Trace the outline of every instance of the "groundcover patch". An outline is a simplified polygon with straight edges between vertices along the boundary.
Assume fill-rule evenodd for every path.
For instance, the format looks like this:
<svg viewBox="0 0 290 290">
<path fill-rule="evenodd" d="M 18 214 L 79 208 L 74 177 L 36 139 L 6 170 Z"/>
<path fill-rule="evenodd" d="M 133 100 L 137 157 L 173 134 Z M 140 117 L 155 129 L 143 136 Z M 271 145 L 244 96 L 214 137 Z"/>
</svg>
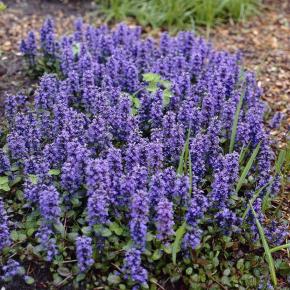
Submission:
<svg viewBox="0 0 290 290">
<path fill-rule="evenodd" d="M 269 135 L 263 124 L 265 105 L 260 99 L 261 90 L 257 85 L 254 74 L 243 68 L 241 55 L 214 50 L 205 40 L 187 32 L 180 32 L 175 38 L 164 33 L 158 41 L 143 37 L 140 28 L 130 28 L 122 24 L 112 30 L 105 26 L 96 28 L 77 21 L 74 34 L 56 39 L 52 20 L 48 19 L 41 28 L 39 45 L 33 32 L 20 44 L 31 75 L 42 75 L 33 99 L 22 93 L 7 97 L 5 112 L 6 121 L 1 132 L 0 169 L 0 220 L 2 284 L 9 284 L 16 275 L 29 284 L 39 283 L 32 269 L 46 268 L 51 284 L 58 288 L 67 284 L 72 288 L 91 289 L 270 289 L 289 275 L 289 266 L 282 260 L 274 261 L 276 246 L 286 247 L 287 225 L 275 218 L 270 201 L 279 191 L 280 175 L 286 153 L 282 150 L 277 161 L 271 147 Z M 282 269 L 277 279 L 276 268 Z"/>
</svg>

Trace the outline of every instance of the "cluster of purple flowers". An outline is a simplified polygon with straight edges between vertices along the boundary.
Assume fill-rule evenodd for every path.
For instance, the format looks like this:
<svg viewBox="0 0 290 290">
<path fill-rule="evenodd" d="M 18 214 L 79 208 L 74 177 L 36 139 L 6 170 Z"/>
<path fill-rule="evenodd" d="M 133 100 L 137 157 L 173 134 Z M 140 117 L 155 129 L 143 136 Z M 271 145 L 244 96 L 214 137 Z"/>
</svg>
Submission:
<svg viewBox="0 0 290 290">
<path fill-rule="evenodd" d="M 8 217 L 6 211 L 4 207 L 4 203 L 2 200 L 2 198 L 0 198 L 0 252 L 4 247 L 9 246 L 10 242 L 10 233 L 8 223 Z"/>
<path fill-rule="evenodd" d="M 36 57 L 51 57 L 60 64 L 62 78 L 58 79 L 55 75 L 43 75 L 32 106 L 26 106 L 27 99 L 23 95 L 11 96 L 6 100 L 6 114 L 9 125 L 8 146 L 11 160 L 24 168 L 27 176 L 32 174 L 38 177 L 37 185 L 25 182 L 25 194 L 29 200 L 36 203 L 45 222 L 49 223 L 58 219 L 60 212 L 60 201 L 64 193 L 86 198 L 87 221 L 90 226 L 107 224 L 117 218 L 127 223 L 134 246 L 126 252 L 123 271 L 139 284 L 147 281 L 147 271 L 142 267 L 141 258 L 146 245 L 147 229 L 155 230 L 157 239 L 165 244 L 172 241 L 175 231 L 182 221 L 187 222 L 187 232 L 184 238 L 184 247 L 193 249 L 200 243 L 203 233 L 200 223 L 206 213 L 213 215 L 209 222 L 218 224 L 225 233 L 232 234 L 232 226 L 240 223 L 230 199 L 235 192 L 235 186 L 239 173 L 239 153 L 243 146 L 247 146 L 249 155 L 260 142 L 262 148 L 252 172 L 258 172 L 257 187 L 270 181 L 273 156 L 262 121 L 264 106 L 260 99 L 261 92 L 251 72 L 241 72 L 241 56 L 215 50 L 204 40 L 188 32 L 181 32 L 175 37 L 171 37 L 166 33 L 162 34 L 160 41 L 141 37 L 141 28 L 130 28 L 122 24 L 112 30 L 105 26 L 97 28 L 85 25 L 79 19 L 74 35 L 55 40 L 52 21 L 48 19 L 41 30 L 40 51 L 35 49 L 35 37 L 32 32 L 22 43 L 21 50 L 30 60 Z M 77 255 L 80 270 L 85 272 L 92 264 L 92 246 L 94 239 L 82 237 L 76 241 Z M 169 103 L 164 102 L 166 93 L 161 83 L 155 91 L 147 89 L 148 85 L 143 79 L 144 72 L 157 74 L 171 85 Z M 189 152 L 192 163 L 192 175 L 175 173 L 189 131 Z M 244 94 L 233 153 L 227 154 L 235 112 L 242 94 Z M 49 174 L 50 169 L 60 170 L 60 187 L 57 191 Z M 132 94 L 138 101 L 137 113 L 133 112 Z M 4 155 L 0 152 L 0 158 L 6 160 Z M 9 162 L 5 161 L 4 166 L 8 168 Z"/>
<path fill-rule="evenodd" d="M 0 280 L 2 280 L 6 281 L 17 275 L 19 275 L 23 274 L 19 262 L 15 261 L 15 260 L 10 258 L 4 266 L 3 264 L 2 270 L 3 274 L 4 275 L 0 276 Z"/>
<path fill-rule="evenodd" d="M 78 237 L 76 241 L 76 252 L 78 263 L 79 270 L 83 272 L 89 269 L 94 263 L 93 257 L 92 240 L 90 237 L 86 237 L 84 236 L 82 237 Z"/>
</svg>

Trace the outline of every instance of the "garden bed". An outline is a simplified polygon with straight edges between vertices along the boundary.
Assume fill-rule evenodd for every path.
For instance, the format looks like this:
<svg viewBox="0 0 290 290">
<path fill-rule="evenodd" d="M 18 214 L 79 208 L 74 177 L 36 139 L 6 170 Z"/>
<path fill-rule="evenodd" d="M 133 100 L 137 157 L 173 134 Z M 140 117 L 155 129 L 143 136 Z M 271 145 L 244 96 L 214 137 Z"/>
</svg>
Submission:
<svg viewBox="0 0 290 290">
<path fill-rule="evenodd" d="M 212 204 L 209 206 L 209 216 L 205 217 L 205 209 L 208 209 L 207 201 L 205 199 L 216 199 L 217 205 L 221 201 L 217 198 L 220 194 L 219 190 L 226 192 L 231 188 L 235 187 L 237 192 L 240 190 L 240 195 L 234 195 L 233 200 L 228 204 L 223 214 L 234 214 L 227 210 L 231 205 L 233 213 L 241 215 L 243 208 L 234 205 L 235 202 L 242 204 L 242 207 L 250 195 L 245 189 L 250 188 L 254 183 L 266 185 L 263 180 L 259 179 L 259 175 L 255 175 L 255 170 L 261 170 L 261 164 L 268 166 L 271 159 L 267 154 L 271 154 L 267 138 L 260 136 L 257 140 L 251 134 L 263 132 L 260 129 L 252 129 L 250 126 L 249 130 L 257 130 L 250 133 L 252 145 L 248 148 L 249 152 L 246 151 L 241 155 L 239 160 L 242 165 L 241 174 L 249 164 L 251 170 L 251 158 L 258 156 L 257 166 L 255 170 L 251 171 L 251 179 L 244 182 L 245 180 L 238 180 L 237 153 L 232 153 L 234 148 L 239 152 L 244 152 L 243 142 L 246 142 L 239 132 L 237 139 L 239 143 L 235 145 L 235 134 L 233 138 L 233 129 L 225 123 L 223 124 L 225 132 L 222 132 L 219 137 L 225 140 L 219 145 L 214 132 L 219 132 L 219 124 L 215 120 L 211 120 L 206 113 L 206 106 L 210 104 L 203 103 L 202 95 L 204 97 L 203 93 L 199 97 L 202 101 L 201 112 L 197 111 L 197 115 L 202 114 L 198 122 L 201 122 L 199 126 L 196 123 L 193 129 L 179 112 L 179 105 L 182 104 L 186 110 L 185 103 L 180 101 L 184 96 L 181 94 L 180 100 L 174 101 L 171 99 L 173 95 L 171 90 L 178 88 L 179 85 L 182 87 L 178 82 L 182 83 L 184 81 L 186 84 L 185 86 L 192 86 L 193 89 L 198 81 L 197 75 L 203 71 L 191 72 L 190 68 L 186 68 L 191 73 L 190 85 L 186 83 L 186 78 L 178 80 L 170 70 L 162 69 L 162 65 L 160 67 L 151 67 L 151 70 L 148 71 L 149 74 L 140 73 L 138 82 L 135 75 L 131 70 L 132 83 L 126 81 L 127 80 L 122 78 L 123 71 L 119 73 L 121 76 L 116 75 L 117 86 L 126 95 L 116 100 L 112 91 L 110 91 L 110 78 L 115 79 L 109 74 L 108 84 L 97 85 L 109 89 L 108 94 L 113 94 L 110 101 L 116 106 L 116 112 L 112 112 L 117 115 L 114 117 L 126 127 L 121 129 L 118 127 L 118 124 L 109 120 L 109 131 L 107 136 L 104 135 L 100 141 L 101 147 L 95 147 L 97 145 L 92 140 L 98 137 L 92 135 L 85 136 L 85 146 L 78 131 L 74 132 L 73 128 L 77 128 L 78 125 L 86 127 L 85 123 L 90 124 L 86 134 L 92 134 L 97 129 L 94 127 L 100 120 L 95 125 L 92 114 L 100 114 L 103 119 L 106 116 L 96 107 L 96 112 L 93 109 L 94 103 L 89 103 L 89 98 L 86 98 L 84 88 L 88 87 L 86 93 L 89 94 L 95 87 L 90 84 L 90 76 L 87 76 L 87 80 L 82 80 L 82 90 L 75 87 L 72 82 L 70 89 L 74 90 L 68 107 L 64 98 L 64 106 L 58 104 L 63 111 L 57 112 L 57 100 L 50 97 L 55 94 L 53 90 L 62 84 L 53 77 L 43 77 L 41 88 L 35 91 L 38 82 L 30 81 L 24 70 L 19 70 L 19 66 L 22 64 L 22 56 L 17 51 L 16 41 L 11 41 L 10 35 L 15 33 L 15 40 L 21 36 L 23 38 L 29 28 L 32 25 L 34 29 L 39 27 L 42 21 L 50 10 L 49 14 L 54 15 L 57 23 L 57 34 L 62 35 L 64 32 L 61 26 L 63 19 L 58 18 L 69 15 L 65 27 L 72 27 L 72 23 L 81 14 L 91 22 L 95 19 L 91 14 L 86 16 L 84 14 L 88 9 L 87 2 L 82 2 L 80 11 L 73 6 L 42 1 L 43 6 L 40 6 L 41 9 L 33 10 L 30 5 L 35 4 L 37 1 L 20 2 L 11 4 L 4 15 L 9 21 L 5 21 L 4 33 L 1 32 L 0 37 L 3 39 L 5 38 L 1 60 L 1 69 L 0 73 L 3 80 L 1 86 L 3 91 L 8 91 L 8 93 L 14 93 L 22 88 L 28 96 L 35 96 L 35 110 L 33 114 L 36 114 L 39 122 L 43 122 L 43 112 L 50 116 L 50 111 L 54 110 L 54 118 L 57 113 L 64 114 L 66 128 L 62 128 L 61 123 L 56 118 L 54 125 L 60 131 L 57 134 L 53 131 L 54 129 L 46 128 L 48 135 L 39 137 L 49 146 L 42 152 L 43 149 L 31 149 L 31 146 L 42 147 L 36 139 L 29 145 L 30 150 L 36 150 L 42 156 L 58 148 L 61 149 L 61 147 L 53 147 L 55 142 L 63 142 L 55 136 L 67 130 L 71 134 L 70 138 L 75 138 L 73 142 L 71 139 L 67 140 L 67 160 L 60 161 L 60 168 L 54 165 L 54 161 L 46 160 L 53 166 L 47 173 L 47 169 L 32 167 L 36 165 L 34 158 L 36 155 L 30 161 L 24 153 L 19 151 L 19 148 L 13 147 L 13 142 L 9 141 L 16 137 L 21 141 L 21 130 L 19 131 L 19 118 L 14 120 L 14 110 L 6 110 L 6 116 L 10 123 L 7 128 L 10 134 L 7 136 L 8 146 L 13 160 L 13 174 L 7 173 L 7 176 L 12 179 L 12 185 L 9 184 L 13 188 L 12 193 L 16 193 L 16 197 L 8 197 L 9 205 L 11 203 L 17 214 L 11 212 L 10 206 L 8 207 L 9 216 L 13 215 L 13 220 L 17 221 L 19 216 L 25 220 L 26 226 L 17 223 L 16 230 L 12 231 L 13 247 L 17 249 L 12 255 L 28 255 L 16 246 L 18 243 L 29 243 L 30 250 L 32 253 L 27 256 L 31 259 L 34 254 L 37 259 L 31 263 L 26 260 L 22 266 L 25 266 L 27 279 L 34 277 L 36 280 L 35 285 L 37 286 L 26 287 L 21 280 L 14 280 L 7 289 L 14 289 L 20 285 L 21 289 L 43 289 L 48 286 L 47 282 L 53 279 L 55 284 L 60 287 L 72 279 L 72 273 L 76 274 L 78 271 L 75 266 L 72 267 L 68 264 L 67 268 L 60 265 L 63 262 L 67 262 L 62 259 L 68 256 L 72 261 L 78 260 L 78 266 L 81 272 L 89 271 L 90 280 L 95 282 L 95 286 L 100 286 L 98 289 L 111 289 L 102 287 L 103 284 L 99 280 L 97 284 L 94 279 L 103 279 L 104 285 L 118 285 L 119 282 L 123 290 L 125 284 L 122 284 L 121 279 L 125 279 L 129 275 L 132 280 L 126 287 L 133 287 L 134 283 L 146 283 L 144 271 L 146 272 L 141 266 L 139 259 L 143 250 L 143 230 L 137 229 L 139 225 L 142 229 L 146 225 L 142 224 L 142 217 L 145 221 L 149 212 L 149 205 L 145 203 L 148 197 L 146 194 L 147 184 L 140 188 L 136 187 L 138 194 L 132 193 L 131 218 L 133 222 L 130 222 L 130 232 L 133 245 L 129 246 L 123 240 L 128 239 L 128 230 L 125 225 L 128 213 L 125 212 L 118 200 L 111 197 L 117 208 L 120 207 L 118 212 L 120 219 L 124 219 L 120 225 L 113 217 L 110 222 L 101 222 L 102 226 L 98 224 L 102 218 L 106 218 L 93 212 L 96 210 L 92 201 L 104 202 L 103 206 L 106 206 L 106 201 L 100 200 L 100 196 L 97 193 L 99 188 L 95 188 L 94 182 L 90 181 L 89 177 L 93 179 L 95 174 L 107 174 L 106 171 L 109 167 L 112 171 L 114 167 L 109 166 L 117 166 L 120 172 L 124 170 L 124 176 L 119 176 L 116 170 L 116 176 L 110 176 L 118 183 L 121 180 L 124 182 L 124 178 L 131 178 L 130 173 L 132 176 L 132 182 L 140 177 L 137 175 L 143 171 L 142 166 L 148 166 L 148 172 L 151 181 L 155 178 L 165 178 L 165 177 L 158 177 L 158 171 L 156 173 L 150 159 L 152 157 L 163 174 L 174 174 L 175 186 L 179 183 L 185 182 L 180 190 L 188 185 L 185 177 L 189 178 L 189 192 L 193 192 L 199 197 L 193 198 L 191 202 L 191 207 L 187 204 L 189 202 L 186 197 L 184 201 L 182 196 L 167 196 L 162 199 L 156 198 L 157 209 L 157 233 L 155 238 L 154 225 L 151 225 L 149 237 L 147 237 L 146 267 L 150 269 L 162 281 L 162 287 L 154 277 L 149 278 L 152 289 L 170 289 L 174 284 L 174 289 L 186 289 L 183 283 L 192 283 L 191 285 L 205 285 L 206 281 L 200 281 L 191 273 L 195 271 L 192 267 L 186 266 L 185 269 L 182 262 L 176 261 L 176 254 L 181 258 L 179 251 L 176 253 L 177 249 L 180 246 L 183 236 L 187 237 L 187 242 L 191 243 L 193 249 L 199 244 L 201 236 L 199 236 L 201 229 L 197 225 L 195 219 L 206 219 L 202 221 L 200 226 L 209 235 L 210 244 L 207 244 L 205 237 L 203 237 L 203 245 L 207 247 L 214 247 L 216 257 L 207 256 L 209 254 L 198 248 L 197 252 L 191 251 L 191 261 L 198 268 L 201 265 L 200 275 L 207 275 L 211 281 L 209 284 L 214 289 L 218 289 L 213 287 L 221 287 L 221 289 L 227 289 L 231 282 L 228 277 L 232 270 L 225 258 L 227 256 L 224 251 L 227 247 L 229 252 L 228 255 L 234 255 L 231 258 L 233 263 L 238 263 L 233 269 L 235 274 L 231 279 L 237 279 L 239 277 L 244 280 L 245 285 L 252 285 L 254 282 L 250 280 L 257 279 L 253 276 L 249 277 L 249 274 L 242 274 L 243 271 L 251 271 L 248 264 L 245 265 L 241 262 L 244 258 L 249 259 L 253 268 L 255 263 L 261 265 L 261 274 L 266 271 L 264 262 L 257 257 L 263 254 L 263 248 L 258 245 L 248 245 L 244 239 L 250 237 L 244 234 L 242 240 L 237 239 L 235 227 L 233 230 L 233 240 L 227 238 L 227 231 L 224 237 L 215 227 L 208 226 L 208 220 L 214 218 L 214 222 L 220 225 L 222 229 L 222 223 L 220 223 L 222 213 L 215 212 Z M 283 10 L 279 12 L 279 7 L 273 5 L 264 11 L 263 17 L 257 18 L 248 24 L 240 24 L 216 28 L 211 32 L 211 38 L 215 46 L 224 50 L 233 50 L 235 52 L 238 49 L 243 52 L 245 58 L 245 68 L 260 70 L 258 76 L 261 86 L 265 85 L 265 92 L 262 94 L 262 99 L 267 100 L 272 109 L 267 113 L 272 117 L 274 109 L 286 114 L 289 89 L 284 85 L 289 80 L 289 74 L 287 74 L 287 66 L 285 64 L 287 62 L 287 50 L 283 41 L 287 31 L 286 23 L 287 20 Z M 53 230 L 60 246 L 61 237 L 68 240 L 63 245 L 62 254 L 58 257 L 60 260 L 54 262 L 53 267 L 49 270 L 50 265 L 40 261 L 43 257 L 43 252 L 45 245 L 42 245 L 42 248 L 35 246 L 35 238 L 42 235 L 41 228 L 36 229 L 36 222 L 43 226 L 47 223 L 49 225 L 51 221 L 58 221 L 54 229 L 48 228 L 48 230 Z M 105 265 L 95 265 L 95 272 L 90 271 L 91 259 L 91 239 L 94 237 L 92 230 L 96 236 L 101 237 L 108 241 L 105 245 L 117 252 L 116 256 L 113 257 L 105 256 L 113 261 L 112 265 L 107 264 L 107 260 L 103 261 Z M 63 208 L 60 210 L 58 201 L 52 201 L 57 203 L 52 205 L 53 211 L 46 210 L 47 203 L 45 196 L 55 191 L 55 196 L 58 196 L 56 187 L 64 196 L 60 195 L 63 202 L 68 205 L 68 201 L 64 201 L 67 191 L 76 190 L 80 195 L 77 194 L 71 206 L 77 209 L 71 211 L 68 217 Z M 48 52 L 50 48 L 41 47 L 44 53 L 44 59 L 39 61 L 42 66 L 49 63 L 49 69 L 59 74 L 61 78 L 69 78 L 71 82 L 73 77 L 66 71 L 66 67 L 61 67 L 60 72 L 58 59 Z M 147 148 L 147 146 L 152 146 L 154 153 L 149 152 L 144 153 L 149 160 L 145 165 L 141 161 L 133 161 L 139 163 L 135 171 L 128 166 L 132 157 L 129 150 L 133 150 L 133 144 L 135 143 L 136 151 L 141 150 L 142 144 Z M 79 203 L 87 202 L 90 219 L 88 220 L 90 227 L 83 226 L 81 229 L 82 237 L 79 230 L 75 230 L 71 217 L 74 217 L 80 210 L 83 210 Z M 286 141 L 287 116 L 284 118 L 282 127 L 276 128 L 272 125 L 272 134 L 275 138 L 274 150 L 284 146 Z M 207 142 L 206 138 L 209 138 L 210 145 L 212 146 L 213 153 L 219 161 L 217 164 L 213 160 L 199 160 L 200 156 L 194 150 L 200 150 L 198 141 Z M 280 208 L 284 221 L 289 218 L 289 212 L 287 212 L 289 200 L 285 194 L 274 200 L 270 208 L 270 215 L 274 214 L 275 209 Z M 146 96 L 151 94 L 152 98 L 156 98 L 154 106 L 159 106 L 160 96 L 158 95 L 158 87 L 161 91 L 161 108 L 155 115 L 146 111 Z M 164 152 L 166 166 L 174 166 L 177 169 L 177 175 L 175 176 L 174 173 L 166 170 L 163 172 L 162 163 L 159 159 L 158 150 L 163 146 L 167 148 Z M 203 269 L 211 269 L 218 266 L 217 262 L 222 264 L 221 268 L 224 271 L 221 281 L 219 277 L 216 278 L 206 271 L 203 272 Z M 84 59 L 82 60 L 80 54 L 81 47 L 78 44 L 81 43 L 80 36 L 75 33 L 73 50 L 77 59 L 80 58 L 81 61 L 88 61 Z M 143 133 L 134 142 L 124 129 L 128 127 L 130 133 L 134 126 L 139 126 L 139 129 Z M 237 94 L 243 94 L 243 77 L 237 73 L 233 74 L 236 83 Z M 19 175 L 21 183 L 24 180 L 25 196 L 23 201 L 23 193 L 17 191 L 17 186 L 13 185 L 16 182 L 15 176 Z M 207 174 L 198 172 L 200 168 L 194 164 L 192 169 L 189 155 L 196 159 L 194 162 L 205 162 L 200 164 L 206 167 Z M 167 274 L 171 273 L 171 284 L 162 279 L 159 275 L 162 271 L 161 268 L 166 266 Z M 251 115 L 248 115 L 246 104 L 242 109 L 245 124 L 255 124 L 254 120 L 250 120 Z M 177 270 L 189 276 L 188 278 L 181 277 L 180 286 L 173 281 L 180 278 L 175 272 L 174 275 L 170 271 L 176 271 L 176 263 L 180 268 Z M 160 263 L 156 270 L 150 267 L 152 261 L 159 261 L 163 255 L 160 256 L 160 251 L 169 255 L 164 257 L 165 260 Z M 283 260 L 286 259 L 287 264 L 287 252 L 285 250 L 273 256 L 285 266 Z M 33 215 L 33 212 L 27 210 L 29 207 L 24 201 L 25 199 L 41 213 L 40 217 Z M 23 205 L 29 216 L 29 221 L 27 221 L 22 209 L 17 207 L 12 200 L 18 200 Z M 174 208 L 175 222 L 174 230 L 176 231 L 175 240 L 171 238 L 174 233 L 170 227 L 173 217 L 171 205 L 175 204 Z M 125 29 L 129 35 L 131 33 L 126 30 L 129 28 L 120 28 L 115 40 L 122 48 L 122 29 Z M 212 67 L 209 66 L 218 76 L 220 73 L 215 63 L 210 57 L 204 64 L 205 66 L 213 62 Z M 34 58 L 32 60 L 29 55 L 31 52 L 25 45 L 22 45 L 22 50 L 28 56 L 32 69 L 34 69 Z M 32 17 L 31 15 L 23 16 L 24 22 L 17 24 L 15 15 L 19 16 L 27 13 L 35 12 L 36 16 Z M 76 175 L 76 180 L 70 175 L 70 170 L 76 170 L 77 175 L 81 172 L 81 176 L 86 169 L 86 180 Z M 139 269 L 139 275 L 127 266 L 135 256 L 136 268 Z M 230 56 L 221 56 L 225 58 L 225 63 L 232 63 L 234 67 L 238 68 L 236 60 Z M 21 113 L 23 118 L 30 124 L 27 128 L 24 128 L 26 131 L 30 125 L 33 127 L 32 121 L 27 118 L 30 115 L 24 111 Z M 71 127 L 67 114 L 73 114 L 77 126 Z M 234 95 L 231 95 L 232 100 L 223 100 L 229 105 L 230 101 L 239 107 L 239 101 Z M 254 81 L 251 79 L 251 75 L 247 74 L 247 85 L 253 81 L 251 89 L 258 91 Z M 264 155 L 267 160 L 264 162 L 259 159 L 259 150 L 262 143 Z M 206 46 L 203 42 L 197 44 L 197 50 L 201 55 Z M 36 188 L 40 191 L 39 202 L 33 197 L 33 188 Z M 259 111 L 255 96 L 247 96 L 246 102 L 251 102 L 256 105 Z M 115 245 L 116 241 L 122 245 L 122 259 L 118 257 L 118 247 Z M 281 287 L 286 286 L 285 276 L 279 276 L 278 281 Z M 176 136 L 176 139 L 172 138 L 165 133 L 168 129 L 172 134 L 177 131 L 180 136 Z M 228 178 L 223 178 L 227 166 L 232 168 L 227 171 L 233 173 Z M 196 179 L 194 186 L 202 186 L 203 194 L 200 189 L 193 187 L 192 170 Z M 231 221 L 242 227 L 244 225 L 240 223 L 239 218 L 236 221 L 234 216 L 230 217 Z M 276 162 L 276 169 L 272 171 L 276 175 L 280 173 L 279 167 L 282 165 Z M 77 252 L 76 257 L 72 249 L 77 236 L 80 235 L 76 242 Z M 201 207 L 203 212 L 189 211 L 196 206 Z M 11 104 L 14 102 L 22 102 L 22 97 L 19 99 L 10 98 Z M 217 64 L 219 62 L 217 53 L 209 51 L 213 58 L 217 57 Z M 132 34 L 130 41 L 136 41 L 134 34 L 138 35 L 138 30 Z M 147 138 L 157 138 L 153 143 L 147 143 Z M 106 166 L 101 171 L 99 168 L 101 160 Z M 269 224 L 267 217 L 261 219 L 265 225 Z M 83 273 L 79 273 L 76 279 L 83 280 Z M 254 222 L 253 216 L 248 216 L 248 223 Z M 104 57 L 104 60 L 99 61 L 105 63 L 107 57 L 104 49 L 104 56 L 102 55 L 100 57 Z M 74 157 L 73 147 L 81 156 Z M 160 74 L 152 74 L 151 71 L 160 69 Z M 160 241 L 167 240 L 169 244 L 160 245 Z M 117 155 L 121 152 L 124 159 L 122 162 L 118 160 L 121 156 Z M 50 32 L 50 23 L 45 28 L 49 35 Z M 226 183 L 226 189 L 220 187 L 219 183 Z M 223 256 L 220 261 L 217 258 L 221 250 Z M 259 205 L 253 201 L 255 210 L 259 209 Z M 167 53 L 166 46 L 162 47 L 165 57 Z M 86 222 L 80 218 L 79 225 L 84 225 Z M 108 32 L 105 30 L 96 32 L 107 35 Z M 159 117 L 160 110 L 163 111 L 162 122 Z M 82 194 L 88 190 L 88 200 Z M 33 223 L 33 228 L 25 228 L 29 223 Z M 126 63 L 123 65 L 126 69 L 130 68 L 130 64 Z M 219 156 L 218 151 L 223 150 L 225 155 Z M 77 66 L 76 70 L 80 70 L 75 73 L 82 73 L 82 69 Z M 167 142 L 175 142 L 173 146 L 167 146 Z M 24 172 L 22 173 L 22 157 L 24 160 Z M 125 266 L 121 268 L 122 262 L 120 262 L 124 257 Z M 260 118 L 260 113 L 255 112 L 255 117 Z M 116 59 L 116 66 L 123 66 L 117 62 L 121 60 Z M 61 9 L 55 14 L 55 6 Z M 208 259 L 212 259 L 213 265 L 209 265 Z M 244 158 L 248 159 L 247 165 L 243 163 Z M 178 121 L 175 121 L 175 113 L 178 114 Z M 124 169 L 120 163 L 125 162 L 126 165 Z M 75 162 L 78 164 L 76 168 L 71 165 Z M 155 36 L 160 37 L 159 33 L 153 32 Z M 172 44 L 172 54 L 176 53 Z M 232 116 L 230 118 L 234 118 L 234 113 L 230 108 Z M 51 270 L 58 274 L 48 274 Z M 142 205 L 145 214 L 138 206 Z M 164 223 L 163 219 L 167 219 L 169 224 Z M 185 38 L 191 39 L 191 36 L 184 35 Z M 1 138 L 4 145 L 6 137 Z M 43 179 L 43 185 L 37 183 Z M 94 259 L 98 251 L 94 250 Z M 85 283 L 81 282 L 81 287 L 85 287 Z M 28 232 L 23 236 L 23 229 Z M 185 54 L 188 53 L 187 48 L 184 48 Z M 51 96 L 45 93 L 50 90 Z M 168 214 L 164 215 L 163 212 L 168 210 Z M 163 140 L 161 146 L 158 139 Z M 210 183 L 214 190 L 210 191 Z M 105 269 L 110 270 L 110 275 L 106 277 L 109 274 Z M 271 272 L 271 277 L 274 282 L 273 273 Z M 180 40 L 180 45 L 183 45 L 182 38 Z M 203 154 L 207 155 L 206 147 Z M 173 249 L 166 247 L 171 244 Z M 49 253 L 53 256 L 54 249 Z M 106 77 L 100 72 L 100 77 Z M 132 116 L 127 111 L 129 107 Z M 187 205 L 183 207 L 181 205 L 184 202 Z M 81 97 L 80 103 L 76 98 Z M 146 65 L 150 66 L 150 59 Z M 131 106 L 128 102 L 130 99 L 132 102 Z M 81 113 L 84 112 L 87 114 L 86 117 Z M 59 224 L 59 217 L 61 217 L 61 223 Z M 107 148 L 107 143 L 112 145 Z M 278 155 L 283 159 L 283 154 Z M 99 219 L 95 224 L 94 219 Z M 186 231 L 192 236 L 187 236 Z M 9 21 L 12 21 L 12 29 Z M 51 67 L 51 63 L 57 67 Z M 142 123 L 134 123 L 134 120 Z M 5 152 L 8 151 L 5 144 Z M 155 157 L 149 154 L 157 154 Z M 87 156 L 93 156 L 93 160 Z M 108 186 L 104 180 L 104 186 Z M 67 286 L 70 290 L 73 286 Z M 175 209 L 180 207 L 179 212 Z M 109 255 L 110 251 L 104 252 Z M 186 222 L 182 223 L 184 217 Z M 184 263 L 187 264 L 185 256 Z M 139 113 L 141 116 L 136 119 Z M 64 46 L 69 44 L 64 42 Z M 224 113 L 221 109 L 216 109 Z M 46 163 L 41 163 L 45 167 Z M 155 250 L 153 254 L 149 252 Z M 87 258 L 87 262 L 82 259 Z M 165 38 L 164 41 L 170 41 Z M 104 107 L 104 110 L 107 110 L 107 107 Z M 120 120 L 117 117 L 122 116 Z M 83 187 L 83 181 L 86 185 Z M 119 275 L 122 275 L 122 278 L 119 278 Z M 65 135 L 61 136 L 66 139 Z M 253 214 L 256 212 L 252 209 Z M 194 233 L 190 232 L 195 229 Z M 151 31 L 147 31 L 150 35 Z M 279 30 L 274 28 L 279 27 Z M 158 130 L 161 130 L 158 135 Z M 41 170 L 46 170 L 44 173 Z M 47 43 L 43 42 L 45 46 Z M 159 60 L 155 59 L 157 63 Z M 88 146 L 90 150 L 85 147 Z M 179 92 L 177 89 L 176 94 Z M 52 180 L 54 185 L 51 184 Z M 237 185 L 234 184 L 238 181 Z M 236 260 L 235 255 L 238 257 Z M 123 196 L 126 199 L 126 195 Z"/>
</svg>

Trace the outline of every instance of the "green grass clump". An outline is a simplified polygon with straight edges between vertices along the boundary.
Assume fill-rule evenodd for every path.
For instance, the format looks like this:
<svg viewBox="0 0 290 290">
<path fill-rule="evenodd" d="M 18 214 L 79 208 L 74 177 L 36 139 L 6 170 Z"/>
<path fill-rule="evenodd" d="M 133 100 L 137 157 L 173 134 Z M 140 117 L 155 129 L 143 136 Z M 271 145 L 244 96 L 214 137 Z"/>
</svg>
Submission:
<svg viewBox="0 0 290 290">
<path fill-rule="evenodd" d="M 253 14 L 257 13 L 258 9 L 261 4 L 261 0 L 146 0 L 142 1 L 134 0 L 95 0 L 100 6 L 100 11 L 104 14 L 107 21 L 113 20 L 117 21 L 121 21 L 129 17 L 135 18 L 138 24 L 145 26 L 150 26 L 154 29 L 161 28 L 167 29 L 174 34 L 177 30 L 194 29 L 195 25 L 201 25 L 209 28 L 220 22 L 224 22 L 230 19 L 237 21 L 246 19 Z"/>
</svg>

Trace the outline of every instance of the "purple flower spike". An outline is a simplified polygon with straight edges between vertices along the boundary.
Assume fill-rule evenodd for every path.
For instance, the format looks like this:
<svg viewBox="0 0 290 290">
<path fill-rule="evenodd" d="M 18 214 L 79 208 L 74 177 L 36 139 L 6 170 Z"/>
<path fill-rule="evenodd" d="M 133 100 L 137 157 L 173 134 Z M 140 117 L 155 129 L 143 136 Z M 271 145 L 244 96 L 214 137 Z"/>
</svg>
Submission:
<svg viewBox="0 0 290 290">
<path fill-rule="evenodd" d="M 160 241 L 165 241 L 169 238 L 174 234 L 173 228 L 174 224 L 173 211 L 173 203 L 169 201 L 166 197 L 164 197 L 158 202 L 156 212 L 156 219 L 157 235 L 157 239 L 162 240 Z"/>
<path fill-rule="evenodd" d="M 88 270 L 94 263 L 93 257 L 92 240 L 90 237 L 82 236 L 83 237 L 78 237 L 76 241 L 76 254 L 78 262 L 78 266 L 81 272 L 84 272 Z"/>
</svg>

